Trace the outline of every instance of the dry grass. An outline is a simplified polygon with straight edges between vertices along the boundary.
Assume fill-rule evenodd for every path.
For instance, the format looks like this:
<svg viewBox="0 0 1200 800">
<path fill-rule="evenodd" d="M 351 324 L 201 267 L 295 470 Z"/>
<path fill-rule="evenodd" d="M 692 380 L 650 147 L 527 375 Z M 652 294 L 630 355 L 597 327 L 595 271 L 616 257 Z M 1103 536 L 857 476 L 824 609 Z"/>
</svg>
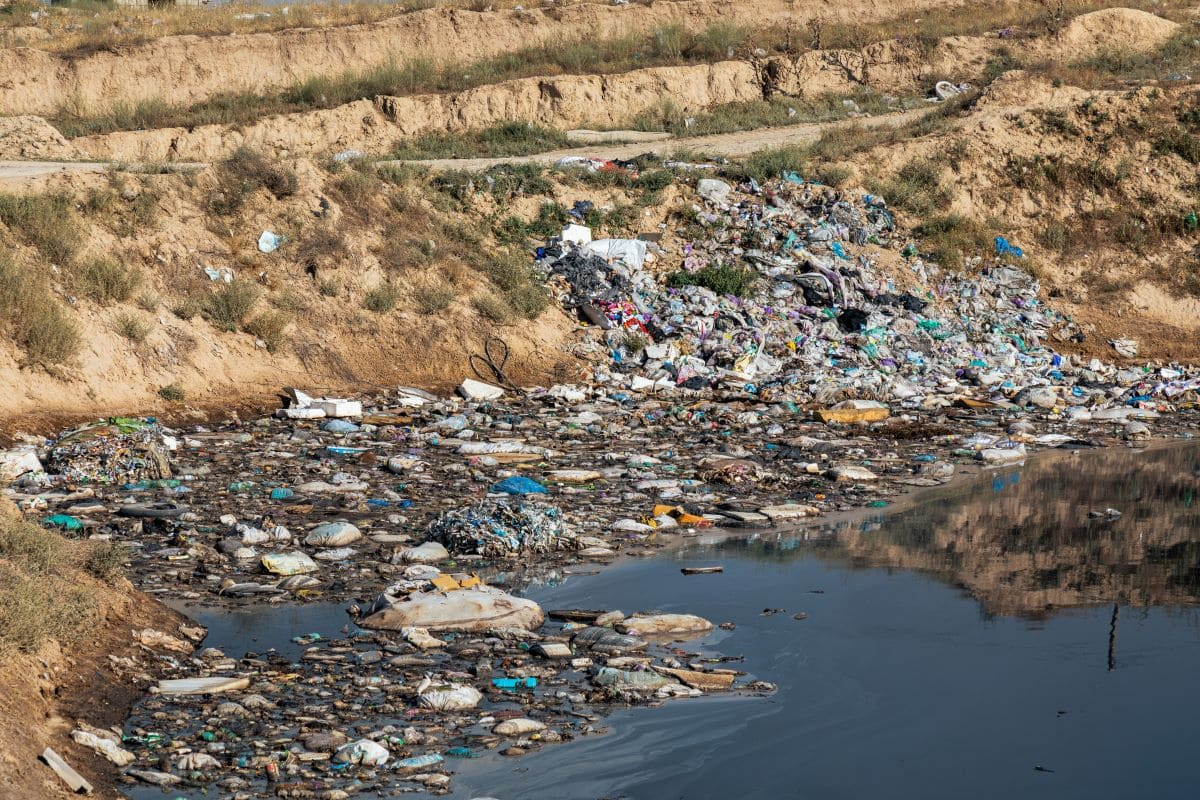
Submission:
<svg viewBox="0 0 1200 800">
<path fill-rule="evenodd" d="M 150 324 L 138 314 L 130 312 L 124 312 L 119 314 L 114 318 L 113 327 L 115 331 L 128 340 L 134 343 L 141 343 L 145 341 L 151 330 Z"/>
<path fill-rule="evenodd" d="M 245 322 L 258 300 L 261 293 L 259 287 L 252 282 L 244 279 L 238 279 L 229 284 L 224 285 L 199 301 L 199 313 L 217 328 L 230 332 L 234 331 Z"/>
<path fill-rule="evenodd" d="M 431 279 L 416 286 L 412 291 L 412 297 L 415 309 L 423 315 L 435 314 L 448 308 L 458 294 L 455 288 L 448 283 L 439 279 Z"/>
<path fill-rule="evenodd" d="M 511 322 L 513 316 L 511 307 L 504 297 L 494 292 L 486 292 L 472 298 L 472 303 L 475 309 L 485 318 L 494 323 L 503 325 Z"/>
<path fill-rule="evenodd" d="M 225 216 L 239 211 L 252 193 L 262 189 L 269 191 L 275 199 L 282 199 L 295 193 L 298 186 L 298 178 L 292 170 L 260 152 L 248 147 L 241 147 L 216 168 L 217 185 L 209 200 L 209 210 L 215 214 Z"/>
<path fill-rule="evenodd" d="M 53 33 L 50 39 L 30 41 L 28 45 L 74 57 L 81 57 L 99 51 L 113 52 L 161 37 L 186 34 L 206 36 L 269 32 L 305 27 L 337 27 L 370 23 L 434 5 L 467 8 L 471 0 L 450 0 L 405 2 L 402 6 L 389 3 L 367 2 L 292 5 L 282 14 L 280 6 L 251 3 L 236 3 L 202 7 L 159 5 L 140 8 L 115 6 L 98 2 L 74 2 L 49 7 L 26 0 L 19 0 L 0 11 L 0 29 L 29 23 L 29 11 L 51 12 L 38 26 Z M 496 7 L 512 7 L 513 2 L 497 2 Z"/>
<path fill-rule="evenodd" d="M 60 193 L 26 194 L 6 194 L 0 194 L 0 222 L 17 234 L 27 243 L 35 248 L 52 264 L 67 266 L 74 260 L 82 244 L 82 238 L 75 212 L 73 199 L 68 195 Z"/>
<path fill-rule="evenodd" d="M 94 617 L 95 603 L 88 590 L 77 581 L 75 569 L 80 562 L 87 563 L 89 556 L 80 557 L 79 546 L 71 544 L 57 534 L 22 520 L 9 510 L 0 521 L 0 653 L 15 651 L 34 653 L 50 639 L 68 642 L 74 640 Z M 106 567 L 105 574 L 115 574 Z"/>
<path fill-rule="evenodd" d="M 70 273 L 72 289 L 82 296 L 104 305 L 128 300 L 140 285 L 142 280 L 141 273 L 136 269 L 125 266 L 108 257 L 97 256 L 83 261 L 72 268 Z"/>
<path fill-rule="evenodd" d="M 0 246 L 0 320 L 8 327 L 11 338 L 25 352 L 24 365 L 51 367 L 70 361 L 77 353 L 80 343 L 80 332 L 48 288 L 43 271 L 28 268 Z"/>
<path fill-rule="evenodd" d="M 389 282 L 384 282 L 367 291 L 362 302 L 363 308 L 378 314 L 383 314 L 393 310 L 400 296 L 399 288 Z"/>
<path fill-rule="evenodd" d="M 286 328 L 293 322 L 290 315 L 281 311 L 267 311 L 257 315 L 244 325 L 244 330 L 263 342 L 269 352 L 273 353 L 278 352 L 287 341 L 285 334 Z"/>
</svg>

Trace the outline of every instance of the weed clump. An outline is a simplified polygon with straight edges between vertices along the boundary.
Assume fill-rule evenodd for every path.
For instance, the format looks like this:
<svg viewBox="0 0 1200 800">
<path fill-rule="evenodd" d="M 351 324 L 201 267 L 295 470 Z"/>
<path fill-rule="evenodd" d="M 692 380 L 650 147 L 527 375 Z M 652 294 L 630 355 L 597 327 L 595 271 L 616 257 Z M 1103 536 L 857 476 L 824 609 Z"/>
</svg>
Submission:
<svg viewBox="0 0 1200 800">
<path fill-rule="evenodd" d="M 389 312 L 395 307 L 400 295 L 399 290 L 389 282 L 384 282 L 368 290 L 362 301 L 363 308 L 378 314 L 383 314 Z"/>
<path fill-rule="evenodd" d="M 416 309 L 420 314 L 428 315 L 436 313 L 446 309 L 453 301 L 457 294 L 456 290 L 446 282 L 439 280 L 434 280 L 422 284 L 416 287 L 412 294 Z"/>
<path fill-rule="evenodd" d="M 906 210 L 920 216 L 929 216 L 948 205 L 952 196 L 941 180 L 941 167 L 934 159 L 915 158 L 906 163 L 893 175 L 885 179 L 875 179 L 868 185 L 874 193 L 882 195 L 892 205 Z"/>
<path fill-rule="evenodd" d="M 209 208 L 213 213 L 224 216 L 239 211 L 252 193 L 265 188 L 277 199 L 282 199 L 295 193 L 298 187 L 298 178 L 292 170 L 251 148 L 243 146 L 217 167 L 217 187 L 209 202 Z"/>
<path fill-rule="evenodd" d="M 259 298 L 260 292 L 258 287 L 252 282 L 242 279 L 237 279 L 200 300 L 198 308 L 200 314 L 209 322 L 220 329 L 233 332 L 246 320 Z"/>
<path fill-rule="evenodd" d="M 139 343 L 144 342 L 150 332 L 150 325 L 138 315 L 130 313 L 121 313 L 114 319 L 114 329 L 122 336 L 132 342 Z"/>
<path fill-rule="evenodd" d="M 992 245 L 994 238 L 993 232 L 979 222 L 959 214 L 949 214 L 934 217 L 918 225 L 913 231 L 922 239 L 922 249 L 935 261 L 946 266 L 956 268 L 961 266 L 964 258 L 972 254 L 980 253 Z"/>
<path fill-rule="evenodd" d="M 719 295 L 730 295 L 740 297 L 746 297 L 751 293 L 756 282 L 755 276 L 751 271 L 728 265 L 715 265 L 705 267 L 696 271 L 679 270 L 668 276 L 667 285 L 673 288 L 681 288 L 687 286 L 698 286 L 707 288 Z"/>
<path fill-rule="evenodd" d="M 286 340 L 285 331 L 292 319 L 289 315 L 281 311 L 267 311 L 257 315 L 244 325 L 244 330 L 263 342 L 268 352 L 275 353 L 282 347 Z"/>
<path fill-rule="evenodd" d="M 172 383 L 159 389 L 157 394 L 164 400 L 174 403 L 180 403 L 184 402 L 186 398 L 186 391 L 176 383 Z"/>
<path fill-rule="evenodd" d="M 95 257 L 77 264 L 71 271 L 71 286 L 81 295 L 103 305 L 128 300 L 141 283 L 142 277 L 138 270 L 129 268 L 107 257 Z"/>
<path fill-rule="evenodd" d="M 73 262 L 82 244 L 82 238 L 75 214 L 73 201 L 68 195 L 60 193 L 42 194 L 6 194 L 0 194 L 0 221 L 34 247 L 51 263 L 66 267 Z"/>
</svg>

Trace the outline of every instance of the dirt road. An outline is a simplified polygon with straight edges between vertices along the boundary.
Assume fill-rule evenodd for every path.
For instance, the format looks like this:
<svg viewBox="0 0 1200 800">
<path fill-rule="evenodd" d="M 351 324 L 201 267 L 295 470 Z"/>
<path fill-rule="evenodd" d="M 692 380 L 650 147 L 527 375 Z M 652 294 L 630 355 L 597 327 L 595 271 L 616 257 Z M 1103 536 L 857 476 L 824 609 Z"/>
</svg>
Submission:
<svg viewBox="0 0 1200 800">
<path fill-rule="evenodd" d="M 481 171 L 500 164 L 528 163 L 553 164 L 563 157 L 580 156 L 608 159 L 628 159 L 647 153 L 664 156 L 687 152 L 708 156 L 741 157 L 766 149 L 790 145 L 801 145 L 813 143 L 827 130 L 855 126 L 885 126 L 896 127 L 920 118 L 937 106 L 901 112 L 822 123 L 805 123 L 796 125 L 685 138 L 670 137 L 622 144 L 598 144 L 558 150 L 525 156 L 485 158 L 423 160 L 407 162 L 385 161 L 381 165 L 408 163 L 423 165 L 435 170 L 460 170 Z"/>
<path fill-rule="evenodd" d="M 457 170 L 481 171 L 500 164 L 528 163 L 551 164 L 566 156 L 581 156 L 608 159 L 628 159 L 647 153 L 665 156 L 689 152 L 708 156 L 741 157 L 769 148 L 813 143 L 827 130 L 855 126 L 898 126 L 917 119 L 933 110 L 933 106 L 903 112 L 822 123 L 805 123 L 797 125 L 685 138 L 664 137 L 660 134 L 642 134 L 637 142 L 615 143 L 604 142 L 524 156 L 485 158 L 423 160 L 407 162 L 381 161 L 378 165 L 419 164 L 438 171 Z M 139 172 L 138 164 L 112 164 L 103 162 L 21 161 L 0 161 L 0 184 L 11 184 L 57 174 L 72 173 L 97 173 L 114 168 Z M 197 162 L 171 164 L 172 170 L 185 171 L 200 169 L 207 165 Z M 628 137 L 637 136 L 637 132 L 629 132 Z"/>
</svg>

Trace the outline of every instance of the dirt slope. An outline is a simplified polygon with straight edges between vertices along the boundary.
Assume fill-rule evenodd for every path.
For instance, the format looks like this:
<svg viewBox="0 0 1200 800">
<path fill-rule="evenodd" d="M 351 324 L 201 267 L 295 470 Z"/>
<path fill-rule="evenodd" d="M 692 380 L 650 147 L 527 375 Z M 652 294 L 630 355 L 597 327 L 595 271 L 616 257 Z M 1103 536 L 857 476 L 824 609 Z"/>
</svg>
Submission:
<svg viewBox="0 0 1200 800">
<path fill-rule="evenodd" d="M 625 6 L 574 5 L 556 9 L 485 12 L 432 9 L 370 24 L 326 29 L 301 29 L 251 35 L 165 37 L 115 52 L 63 55 L 27 48 L 0 49 L 0 114 L 50 114 L 65 106 L 86 109 L 157 98 L 172 104 L 191 104 L 219 92 L 284 86 L 314 75 L 325 75 L 420 57 L 440 62 L 472 60 L 525 47 L 584 37 L 601 38 L 651 30 L 662 24 L 677 23 L 694 29 L 715 21 L 759 25 L 800 21 L 818 13 L 832 20 L 962 4 L 960 0 L 906 0 L 901 3 L 863 0 L 832 4 L 810 0 L 677 0 Z"/>
</svg>

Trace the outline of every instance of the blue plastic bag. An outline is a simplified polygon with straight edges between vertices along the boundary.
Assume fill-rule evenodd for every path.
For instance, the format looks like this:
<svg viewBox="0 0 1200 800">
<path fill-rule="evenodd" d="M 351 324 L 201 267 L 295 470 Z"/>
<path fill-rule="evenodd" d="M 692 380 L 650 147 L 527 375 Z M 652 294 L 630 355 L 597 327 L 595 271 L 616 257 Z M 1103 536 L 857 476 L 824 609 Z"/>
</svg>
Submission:
<svg viewBox="0 0 1200 800">
<path fill-rule="evenodd" d="M 530 478 L 523 476 L 511 476 L 492 485 L 489 492 L 496 493 L 503 493 L 513 495 L 540 494 L 547 494 L 548 490 L 540 483 Z"/>
<path fill-rule="evenodd" d="M 1012 245 L 1005 237 L 997 236 L 994 241 L 996 255 L 1000 256 L 1007 255 L 1011 255 L 1017 258 L 1024 258 L 1023 250 L 1019 247 Z"/>
</svg>

